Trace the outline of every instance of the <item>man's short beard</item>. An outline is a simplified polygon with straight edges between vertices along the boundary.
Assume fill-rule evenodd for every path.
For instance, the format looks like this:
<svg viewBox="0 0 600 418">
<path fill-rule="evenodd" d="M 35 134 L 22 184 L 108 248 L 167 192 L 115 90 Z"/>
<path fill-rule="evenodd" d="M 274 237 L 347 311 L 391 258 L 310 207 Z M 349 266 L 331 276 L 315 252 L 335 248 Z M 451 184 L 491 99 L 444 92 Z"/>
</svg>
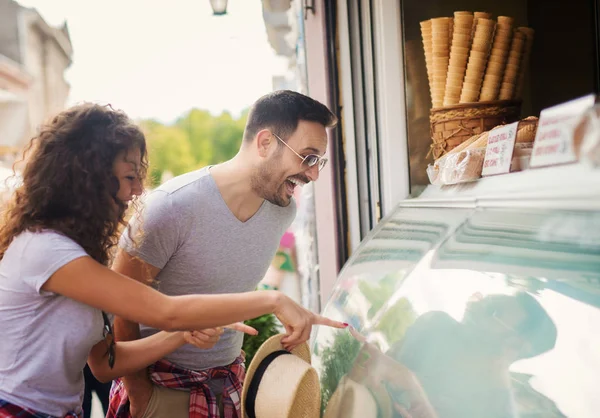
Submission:
<svg viewBox="0 0 600 418">
<path fill-rule="evenodd" d="M 277 186 L 274 192 L 269 190 L 273 180 L 271 174 L 274 170 L 277 164 L 272 162 L 265 162 L 255 170 L 251 178 L 251 186 L 254 192 L 260 197 L 270 202 L 271 203 L 284 208 L 290 204 L 290 199 L 286 202 L 282 197 L 281 193 L 280 193 L 282 185 Z"/>
</svg>

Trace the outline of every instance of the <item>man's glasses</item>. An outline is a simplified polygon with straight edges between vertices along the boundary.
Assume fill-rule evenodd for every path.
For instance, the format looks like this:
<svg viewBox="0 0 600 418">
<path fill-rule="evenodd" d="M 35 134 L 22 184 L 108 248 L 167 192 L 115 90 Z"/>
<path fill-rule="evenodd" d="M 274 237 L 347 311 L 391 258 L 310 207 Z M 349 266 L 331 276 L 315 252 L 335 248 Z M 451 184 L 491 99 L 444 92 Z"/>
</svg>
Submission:
<svg viewBox="0 0 600 418">
<path fill-rule="evenodd" d="M 103 337 L 106 342 L 108 346 L 107 353 L 108 351 L 108 360 L 109 366 L 112 370 L 115 362 L 115 343 L 114 336 L 110 322 L 105 312 L 102 312 L 104 324 L 103 331 Z"/>
<path fill-rule="evenodd" d="M 519 334 L 518 330 L 517 330 L 513 327 L 509 325 L 505 322 L 498 316 L 497 311 L 494 311 L 492 314 L 492 318 L 498 323 L 505 329 L 512 332 L 512 333 Z"/>
<path fill-rule="evenodd" d="M 308 165 L 306 166 L 311 167 L 318 165 L 318 170 L 321 171 L 326 164 L 328 160 L 327 158 L 314 154 L 310 154 L 304 157 L 297 152 L 275 133 L 272 134 L 302 160 L 302 164 Z"/>
</svg>

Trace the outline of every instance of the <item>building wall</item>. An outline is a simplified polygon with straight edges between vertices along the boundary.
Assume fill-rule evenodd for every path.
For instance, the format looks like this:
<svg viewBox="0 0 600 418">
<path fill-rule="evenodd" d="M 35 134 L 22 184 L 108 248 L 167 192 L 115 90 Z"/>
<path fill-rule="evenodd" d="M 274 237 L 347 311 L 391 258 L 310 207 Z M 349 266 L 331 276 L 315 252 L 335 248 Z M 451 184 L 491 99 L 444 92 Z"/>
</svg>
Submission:
<svg viewBox="0 0 600 418">
<path fill-rule="evenodd" d="M 319 180 L 314 184 L 314 199 L 316 215 L 316 224 L 318 248 L 318 268 L 319 274 L 321 307 L 326 302 L 332 290 L 340 268 L 337 261 L 338 247 L 336 236 L 336 213 L 334 200 L 335 192 L 333 169 L 332 164 L 328 164 L 321 172 Z M 306 59 L 308 94 L 313 98 L 331 107 L 329 96 L 329 88 L 326 75 L 329 71 L 327 63 L 327 45 L 326 41 L 324 0 L 314 0 L 314 13 L 308 11 L 304 29 L 306 45 Z M 334 152 L 331 134 L 327 153 L 331 156 Z"/>
<path fill-rule="evenodd" d="M 19 21 L 18 16 L 22 8 L 14 0 L 0 0 L 0 54 L 18 63 L 22 63 L 22 57 L 19 42 Z"/>
<path fill-rule="evenodd" d="M 28 93 L 29 113 L 29 131 L 34 133 L 37 126 L 44 120 L 46 112 L 46 94 L 45 90 L 46 80 L 44 66 L 44 44 L 42 34 L 38 31 L 31 28 L 32 23 L 29 15 L 27 25 L 28 29 L 25 35 L 26 54 L 25 65 L 28 72 L 32 78 L 32 82 Z"/>
<path fill-rule="evenodd" d="M 26 19 L 27 23 L 25 60 L 25 67 L 32 77 L 33 81 L 29 93 L 30 113 L 30 127 L 33 131 L 49 117 L 64 108 L 70 88 L 63 75 L 70 64 L 70 59 L 55 40 L 42 30 L 36 13 L 29 13 Z"/>
<path fill-rule="evenodd" d="M 25 135 L 27 122 L 27 100 L 29 83 L 30 79 L 22 67 L 17 63 L 0 54 L 0 161 L 6 160 L 12 161 L 17 148 L 14 144 L 18 144 Z M 2 177 L 0 174 L 0 182 Z"/>
<path fill-rule="evenodd" d="M 0 91 L 5 91 L 20 96 L 26 94 L 29 87 L 30 78 L 21 65 L 5 56 L 0 53 Z"/>
<path fill-rule="evenodd" d="M 72 52 L 70 40 L 66 27 L 60 28 L 49 27 L 36 10 L 22 7 L 10 0 L 0 0 L 0 52 L 0 71 L 0 89 L 10 93 L 14 93 L 19 97 L 3 94 L 8 97 L 0 108 L 0 146 L 8 146 L 19 149 L 32 137 L 45 120 L 65 107 L 70 88 L 65 79 L 65 71 L 70 66 Z M 15 121 L 16 101 L 23 110 L 19 110 L 18 116 L 19 120 Z M 17 138 L 15 132 L 21 132 Z M 14 126 L 18 123 L 19 127 Z"/>
</svg>

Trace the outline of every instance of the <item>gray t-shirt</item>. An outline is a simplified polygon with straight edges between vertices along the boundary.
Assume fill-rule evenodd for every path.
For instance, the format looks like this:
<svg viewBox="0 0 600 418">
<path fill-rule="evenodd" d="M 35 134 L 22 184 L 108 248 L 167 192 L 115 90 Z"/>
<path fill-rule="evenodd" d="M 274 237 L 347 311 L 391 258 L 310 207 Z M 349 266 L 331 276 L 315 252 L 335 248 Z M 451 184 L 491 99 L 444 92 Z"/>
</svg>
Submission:
<svg viewBox="0 0 600 418">
<path fill-rule="evenodd" d="M 122 236 L 120 244 L 127 251 L 161 270 L 156 279 L 155 287 L 164 294 L 173 295 L 232 293 L 252 291 L 264 276 L 275 254 L 282 236 L 293 220 L 296 209 L 294 201 L 287 207 L 280 207 L 265 201 L 255 215 L 246 222 L 239 221 L 225 203 L 215 182 L 208 169 L 203 169 L 182 175 L 167 182 L 149 194 L 144 204 L 142 228 L 143 237 L 136 247 L 131 245 L 127 231 Z M 240 353 L 244 334 L 227 329 L 218 343 L 211 349 L 204 350 L 186 344 L 165 358 L 181 367 L 194 370 L 200 370 L 231 364 Z M 156 333 L 156 329 L 141 325 L 141 333 L 143 337 Z M 136 236 L 137 222 L 134 218 L 132 222 L 132 236 Z"/>
<path fill-rule="evenodd" d="M 47 414 L 61 417 L 70 411 L 81 412 L 84 384 L 83 371 L 90 349 L 103 338 L 103 321 L 101 311 L 61 295 L 41 290 L 42 285 L 60 268 L 76 259 L 87 255 L 83 248 L 69 238 L 52 231 L 46 231 L 38 233 L 23 232 L 12 241 L 0 263 L 0 399 Z"/>
</svg>

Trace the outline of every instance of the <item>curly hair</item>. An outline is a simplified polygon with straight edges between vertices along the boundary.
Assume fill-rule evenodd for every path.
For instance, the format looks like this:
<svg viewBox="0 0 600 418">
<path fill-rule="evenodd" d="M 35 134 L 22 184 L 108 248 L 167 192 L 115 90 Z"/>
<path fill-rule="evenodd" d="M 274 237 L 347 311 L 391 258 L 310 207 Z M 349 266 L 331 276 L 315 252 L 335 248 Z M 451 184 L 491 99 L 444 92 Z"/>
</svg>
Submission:
<svg viewBox="0 0 600 418">
<path fill-rule="evenodd" d="M 125 218 L 126 206 L 116 198 L 118 181 L 113 174 L 113 164 L 120 153 L 139 148 L 142 156 L 142 160 L 139 174 L 141 182 L 145 177 L 148 164 L 145 138 L 142 132 L 124 113 L 107 106 L 85 103 L 61 112 L 41 128 L 39 134 L 31 140 L 23 155 L 26 165 L 22 174 L 22 184 L 15 190 L 4 214 L 3 223 L 0 227 L 0 261 L 4 255 L 13 238 L 25 231 L 38 231 L 49 229 L 64 235 L 78 243 L 90 256 L 101 264 L 108 265 L 112 249 L 117 244 L 119 227 L 126 225 Z"/>
</svg>

